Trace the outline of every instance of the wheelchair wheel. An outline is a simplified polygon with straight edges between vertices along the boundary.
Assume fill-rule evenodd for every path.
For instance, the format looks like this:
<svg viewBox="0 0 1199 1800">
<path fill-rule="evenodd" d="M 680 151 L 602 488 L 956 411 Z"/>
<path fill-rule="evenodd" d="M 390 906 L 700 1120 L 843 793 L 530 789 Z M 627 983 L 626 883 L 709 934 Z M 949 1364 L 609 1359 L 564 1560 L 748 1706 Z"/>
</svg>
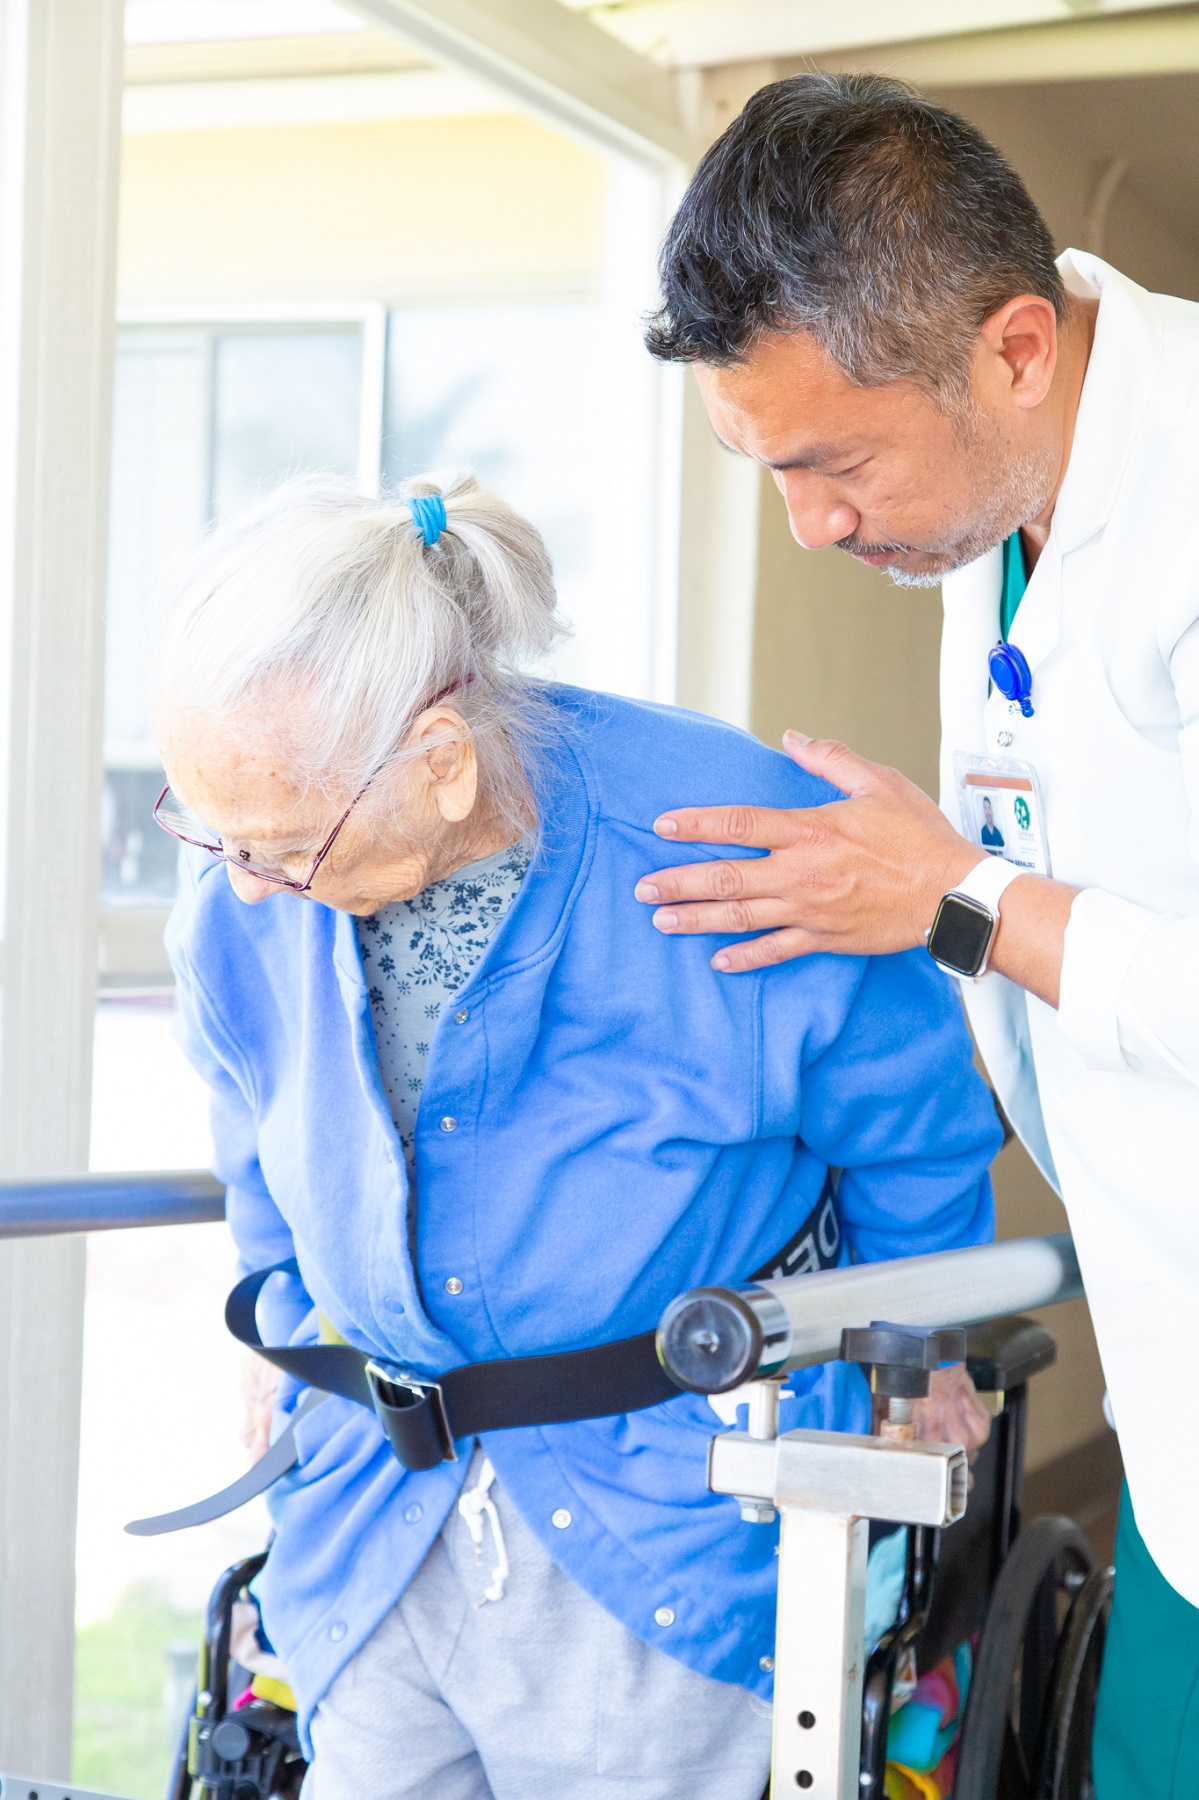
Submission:
<svg viewBox="0 0 1199 1800">
<path fill-rule="evenodd" d="M 1050 1515 L 1033 1521 L 1019 1534 L 996 1580 L 981 1637 L 965 1712 L 954 1785 L 954 1800 L 1085 1800 L 1089 1786 L 1089 1720 L 1101 1649 L 1103 1601 L 1097 1601 L 1098 1588 L 1089 1582 L 1095 1561 L 1084 1535 L 1070 1519 Z M 1085 1612 L 1077 1608 L 1086 1595 Z"/>
<path fill-rule="evenodd" d="M 1060 1641 L 1054 1682 L 1046 1716 L 1040 1758 L 1040 1783 L 1036 1800 L 1094 1800 L 1090 1772 L 1090 1747 L 1114 1573 L 1112 1567 L 1094 1568 L 1077 1595 Z"/>
</svg>

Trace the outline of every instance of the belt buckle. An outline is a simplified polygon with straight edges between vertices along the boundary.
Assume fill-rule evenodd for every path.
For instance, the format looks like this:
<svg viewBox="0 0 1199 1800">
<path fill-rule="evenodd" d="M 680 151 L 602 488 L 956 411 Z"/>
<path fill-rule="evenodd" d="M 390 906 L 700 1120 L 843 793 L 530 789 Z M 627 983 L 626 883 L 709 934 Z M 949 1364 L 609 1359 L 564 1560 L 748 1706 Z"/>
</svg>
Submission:
<svg viewBox="0 0 1199 1800">
<path fill-rule="evenodd" d="M 442 1460 L 451 1462 L 459 1460 L 449 1422 L 443 1390 L 440 1383 L 422 1379 L 399 1366 L 380 1359 L 371 1359 L 365 1365 L 365 1375 L 377 1412 L 381 1404 L 392 1409 L 402 1409 L 426 1402 L 430 1409 L 430 1418 L 440 1447 Z"/>
</svg>

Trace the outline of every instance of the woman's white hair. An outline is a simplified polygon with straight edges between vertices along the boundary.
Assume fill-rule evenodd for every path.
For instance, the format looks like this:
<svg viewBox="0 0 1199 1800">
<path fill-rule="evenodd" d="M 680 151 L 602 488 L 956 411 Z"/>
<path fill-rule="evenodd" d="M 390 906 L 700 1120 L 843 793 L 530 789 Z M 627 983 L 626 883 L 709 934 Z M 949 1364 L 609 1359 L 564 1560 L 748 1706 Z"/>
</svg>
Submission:
<svg viewBox="0 0 1199 1800">
<path fill-rule="evenodd" d="M 377 499 L 325 478 L 295 480 L 209 535 L 163 624 L 158 647 L 159 711 L 164 721 L 177 711 L 211 715 L 233 730 L 271 731 L 296 781 L 344 797 L 405 760 L 404 743 L 414 719 L 436 699 L 445 699 L 466 720 L 475 743 L 482 792 L 493 812 L 527 828 L 529 817 L 525 763 L 531 739 L 544 727 L 546 709 L 535 681 L 521 671 L 544 657 L 563 634 L 548 555 L 537 529 L 465 473 L 439 480 L 422 476 Z M 435 543 L 428 546 L 408 502 L 421 495 L 441 495 L 448 522 Z"/>
</svg>

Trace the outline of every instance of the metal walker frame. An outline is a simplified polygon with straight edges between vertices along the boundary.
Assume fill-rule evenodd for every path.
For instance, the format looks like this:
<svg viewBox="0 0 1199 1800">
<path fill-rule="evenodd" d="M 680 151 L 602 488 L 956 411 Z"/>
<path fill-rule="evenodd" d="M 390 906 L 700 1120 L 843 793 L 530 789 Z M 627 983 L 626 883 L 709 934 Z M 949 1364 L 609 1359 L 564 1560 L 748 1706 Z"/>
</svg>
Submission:
<svg viewBox="0 0 1199 1800">
<path fill-rule="evenodd" d="M 747 1385 L 749 1430 L 721 1433 L 709 1447 L 709 1487 L 738 1499 L 749 1524 L 780 1518 L 771 1800 L 803 1790 L 814 1800 L 860 1800 L 866 1568 L 869 1520 L 944 1530 L 966 1511 L 968 1461 L 961 1447 L 922 1443 L 904 1435 L 861 1436 L 801 1429 L 778 1435 L 778 1381 L 792 1370 L 840 1358 L 844 1341 L 886 1319 L 889 1327 L 960 1326 L 1077 1298 L 1084 1292 L 1071 1240 L 1063 1234 L 725 1288 L 696 1289 L 668 1307 L 659 1331 L 659 1354 L 672 1377 L 691 1392 L 726 1393 Z"/>
</svg>

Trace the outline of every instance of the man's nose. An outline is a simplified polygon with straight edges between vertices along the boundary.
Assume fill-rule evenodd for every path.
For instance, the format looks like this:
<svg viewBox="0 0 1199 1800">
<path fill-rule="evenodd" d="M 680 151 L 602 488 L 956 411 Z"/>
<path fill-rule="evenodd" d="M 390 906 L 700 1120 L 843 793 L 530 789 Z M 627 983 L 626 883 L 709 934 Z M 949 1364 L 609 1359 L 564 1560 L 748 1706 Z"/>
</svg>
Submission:
<svg viewBox="0 0 1199 1800">
<path fill-rule="evenodd" d="M 792 534 L 801 546 L 810 549 L 825 548 L 855 533 L 860 523 L 860 516 L 855 509 L 832 493 L 828 482 L 805 471 L 784 471 L 775 477 L 786 504 Z"/>
<path fill-rule="evenodd" d="M 226 863 L 229 880 L 237 897 L 246 904 L 252 905 L 257 904 L 269 898 L 278 891 L 274 884 L 262 881 L 231 863 Z"/>
</svg>

